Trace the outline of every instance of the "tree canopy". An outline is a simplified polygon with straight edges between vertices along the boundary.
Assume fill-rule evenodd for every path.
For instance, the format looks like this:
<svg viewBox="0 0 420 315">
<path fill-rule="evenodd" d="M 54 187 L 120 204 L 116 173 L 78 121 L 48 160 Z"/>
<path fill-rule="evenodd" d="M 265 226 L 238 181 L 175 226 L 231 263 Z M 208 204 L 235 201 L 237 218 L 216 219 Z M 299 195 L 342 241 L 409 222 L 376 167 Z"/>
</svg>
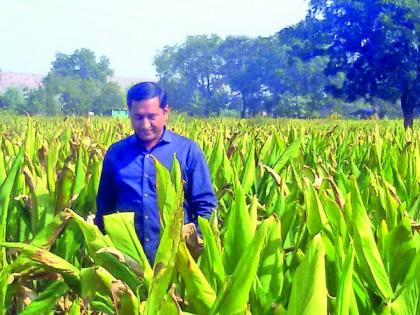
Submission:
<svg viewBox="0 0 420 315">
<path fill-rule="evenodd" d="M 189 37 L 182 45 L 168 46 L 159 52 L 154 61 L 161 84 L 168 90 L 168 94 L 172 96 L 171 104 L 177 110 L 182 110 L 205 115 L 218 114 L 225 110 L 236 110 L 240 112 L 241 117 L 252 116 L 261 113 L 299 117 L 307 117 L 325 104 L 327 97 L 324 91 L 325 77 L 322 72 L 325 61 L 322 57 L 316 60 L 304 61 L 292 54 L 292 46 L 286 41 L 290 39 L 287 35 L 279 34 L 268 37 L 251 38 L 243 36 L 229 36 L 223 39 L 215 35 L 208 36 L 204 35 Z M 285 106 L 292 99 L 295 106 Z"/>
<path fill-rule="evenodd" d="M 189 104 L 197 105 L 203 114 L 218 113 L 225 109 L 237 109 L 243 117 L 264 112 L 275 116 L 312 117 L 326 108 L 349 108 L 348 115 L 360 106 L 372 106 L 381 117 L 388 111 L 394 111 L 393 105 L 400 104 L 407 127 L 412 124 L 414 108 L 420 105 L 419 69 L 420 65 L 419 48 L 420 3 L 416 0 L 375 0 L 351 1 L 311 0 L 307 17 L 301 22 L 280 31 L 273 36 L 254 38 L 231 36 L 223 39 L 215 35 L 210 36 L 202 35 L 188 38 L 183 44 L 166 47 L 154 59 L 161 83 L 172 92 L 175 108 L 184 109 Z"/>
<path fill-rule="evenodd" d="M 165 87 L 170 95 L 177 95 L 172 100 L 171 105 L 179 110 L 191 112 L 198 114 L 208 115 L 212 112 L 220 112 L 220 106 L 224 105 L 218 100 L 221 84 L 221 79 L 219 71 L 221 66 L 221 60 L 217 50 L 221 42 L 221 38 L 216 35 L 200 35 L 198 36 L 188 36 L 183 44 L 172 46 L 167 46 L 156 55 L 154 62 L 160 81 Z"/>
<path fill-rule="evenodd" d="M 375 113 L 379 116 L 399 114 L 401 106 L 405 127 L 412 125 L 416 106 L 420 108 L 420 2 L 415 0 L 310 0 L 308 13 L 305 19 L 270 36 L 260 37 L 203 35 L 188 36 L 183 43 L 165 47 L 156 54 L 154 61 L 159 81 L 168 92 L 170 103 L 174 110 L 204 116 L 237 113 L 242 117 L 261 114 L 302 118 L 315 117 L 334 111 L 350 116 L 356 112 Z M 97 60 L 93 51 L 82 48 L 69 55 L 57 53 L 51 69 L 39 89 L 19 93 L 24 100 L 23 105 L 16 92 L 12 90 L 0 97 L 0 108 L 52 115 L 63 114 L 85 115 L 89 110 L 101 115 L 112 108 L 125 108 L 121 87 L 109 81 L 113 73 L 108 59 L 104 55 Z"/>
<path fill-rule="evenodd" d="M 308 20 L 316 24 L 317 33 L 312 33 L 310 40 L 314 55 L 326 55 L 329 59 L 325 69 L 326 75 L 344 74 L 344 80 L 338 85 L 331 85 L 326 88 L 337 97 L 346 97 L 350 102 L 359 97 L 370 99 L 376 97 L 394 102 L 400 100 L 405 126 L 411 126 L 413 122 L 413 115 L 414 107 L 419 106 L 420 92 L 420 5 L 419 1 L 383 0 L 344 1 L 312 0 L 310 4 L 311 11 Z M 322 34 L 322 36 L 313 36 L 317 34 Z"/>
<path fill-rule="evenodd" d="M 41 86 L 37 89 L 22 91 L 16 88 L 9 88 L 0 98 L 0 104 L 2 108 L 19 113 L 39 114 L 48 115 L 85 115 L 91 112 L 98 114 L 103 114 L 114 108 L 125 108 L 123 92 L 118 84 L 110 81 L 113 72 L 110 67 L 110 61 L 104 56 L 100 57 L 98 62 L 93 51 L 88 49 L 82 48 L 76 50 L 71 54 L 57 53 L 55 59 L 52 63 L 52 68 L 42 82 Z"/>
</svg>

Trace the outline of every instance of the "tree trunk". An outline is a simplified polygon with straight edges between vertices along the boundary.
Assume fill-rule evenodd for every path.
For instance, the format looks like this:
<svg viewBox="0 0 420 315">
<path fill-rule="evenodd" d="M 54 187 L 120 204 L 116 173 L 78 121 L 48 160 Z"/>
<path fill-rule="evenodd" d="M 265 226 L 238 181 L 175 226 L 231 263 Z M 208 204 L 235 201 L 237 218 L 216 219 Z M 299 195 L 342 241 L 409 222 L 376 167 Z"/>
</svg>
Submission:
<svg viewBox="0 0 420 315">
<path fill-rule="evenodd" d="M 410 97 L 409 96 L 409 92 L 405 90 L 402 94 L 401 99 L 401 106 L 403 114 L 404 122 L 404 127 L 405 129 L 414 127 L 413 126 L 414 110 L 414 103 L 413 105 Z"/>
<path fill-rule="evenodd" d="M 245 97 L 242 94 L 242 105 L 241 114 L 241 118 L 245 118 L 247 106 Z"/>
</svg>

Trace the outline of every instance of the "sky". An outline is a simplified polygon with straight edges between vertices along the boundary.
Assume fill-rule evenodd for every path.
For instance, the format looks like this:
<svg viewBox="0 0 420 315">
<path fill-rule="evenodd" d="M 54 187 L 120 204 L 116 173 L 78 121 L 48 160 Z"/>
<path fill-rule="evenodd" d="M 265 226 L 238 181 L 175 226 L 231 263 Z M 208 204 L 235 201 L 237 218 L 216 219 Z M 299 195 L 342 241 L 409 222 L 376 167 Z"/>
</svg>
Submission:
<svg viewBox="0 0 420 315">
<path fill-rule="evenodd" d="M 168 45 L 182 44 L 188 35 L 215 34 L 224 37 L 231 35 L 244 35 L 252 37 L 272 35 L 284 27 L 292 25 L 303 19 L 308 7 L 307 0 L 154 0 L 150 1 L 134 0 L 0 0 L 0 68 L 2 72 L 44 74 L 48 73 L 57 52 L 72 54 L 76 49 L 87 48 L 95 52 L 96 57 L 104 55 L 108 57 L 115 76 L 120 76 L 153 79 L 155 75 L 153 58 L 159 50 Z"/>
</svg>

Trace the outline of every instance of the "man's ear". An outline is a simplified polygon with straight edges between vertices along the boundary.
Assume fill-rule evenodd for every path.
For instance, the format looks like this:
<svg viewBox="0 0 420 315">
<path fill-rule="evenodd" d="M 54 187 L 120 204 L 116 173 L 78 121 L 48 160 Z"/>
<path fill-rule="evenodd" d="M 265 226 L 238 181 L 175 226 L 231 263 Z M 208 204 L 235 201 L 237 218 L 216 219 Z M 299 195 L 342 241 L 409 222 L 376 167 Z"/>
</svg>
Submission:
<svg viewBox="0 0 420 315">
<path fill-rule="evenodd" d="M 165 113 L 168 114 L 169 114 L 171 110 L 170 111 L 170 106 L 171 105 L 167 104 L 164 109 Z"/>
</svg>

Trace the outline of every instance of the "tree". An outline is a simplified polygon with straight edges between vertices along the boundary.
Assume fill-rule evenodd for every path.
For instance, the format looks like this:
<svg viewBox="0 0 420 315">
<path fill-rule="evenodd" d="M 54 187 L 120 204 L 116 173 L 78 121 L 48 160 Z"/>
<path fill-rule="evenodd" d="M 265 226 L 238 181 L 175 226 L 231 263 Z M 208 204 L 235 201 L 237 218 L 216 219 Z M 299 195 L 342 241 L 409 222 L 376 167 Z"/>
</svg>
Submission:
<svg viewBox="0 0 420 315">
<path fill-rule="evenodd" d="M 123 92 L 121 88 L 116 82 L 110 82 L 104 85 L 102 89 L 95 99 L 91 108 L 92 111 L 99 114 L 105 114 L 110 109 L 120 109 L 125 108 L 125 97 Z"/>
<path fill-rule="evenodd" d="M 329 80 L 322 72 L 329 58 L 321 56 L 306 60 L 296 51 L 302 43 L 300 36 L 303 29 L 301 24 L 280 31 L 273 36 L 253 38 L 241 37 L 228 37 L 220 46 L 219 50 L 223 60 L 221 71 L 225 83 L 229 85 L 230 89 L 242 99 L 241 118 L 248 114 L 252 116 L 262 111 L 277 116 L 308 117 L 314 116 L 318 110 L 331 100 L 324 90 Z"/>
<path fill-rule="evenodd" d="M 72 114 L 78 114 L 76 115 L 86 114 L 90 111 L 92 106 L 94 102 L 99 96 L 101 92 L 101 82 L 96 81 L 90 78 L 84 79 L 72 77 L 63 77 L 60 86 L 61 87 L 60 100 L 61 101 L 63 114 L 67 115 Z"/>
<path fill-rule="evenodd" d="M 315 54 L 326 54 L 330 58 L 325 70 L 325 74 L 334 75 L 341 73 L 345 75 L 344 81 L 337 85 L 331 85 L 328 90 L 337 96 L 343 96 L 352 101 L 359 97 L 370 99 L 375 97 L 394 102 L 399 100 L 404 118 L 404 127 L 411 127 L 413 123 L 413 117 L 414 107 L 420 106 L 420 3 L 415 0 L 367 0 L 359 1 L 342 0 L 338 1 L 324 0 L 311 0 L 310 5 L 311 11 L 308 20 L 317 23 L 318 36 L 312 35 L 312 45 L 316 44 Z"/>
<path fill-rule="evenodd" d="M 1 101 L 3 109 L 14 111 L 21 111 L 21 109 L 25 103 L 25 98 L 23 92 L 19 89 L 15 87 L 9 87 L 4 93 L 1 98 Z"/>
<path fill-rule="evenodd" d="M 186 41 L 180 45 L 165 47 L 155 58 L 155 64 L 161 83 L 168 92 L 172 107 L 178 110 L 199 114 L 219 113 L 222 109 L 233 109 L 240 112 L 241 117 L 252 116 L 263 111 L 275 115 L 292 115 L 296 117 L 303 117 L 312 116 L 311 112 L 320 108 L 328 99 L 324 90 L 327 79 L 322 72 L 328 57 L 320 57 L 310 60 L 302 60 L 300 56 L 294 53 L 295 46 L 302 40 L 295 34 L 305 28 L 297 27 L 285 32 L 280 32 L 274 36 L 253 38 L 242 36 L 229 36 L 223 40 L 216 36 L 200 36 L 188 37 Z"/>
<path fill-rule="evenodd" d="M 270 96 L 270 100 L 265 102 L 266 111 L 276 116 L 309 117 L 316 115 L 316 112 L 329 101 L 329 96 L 324 92 L 325 85 L 329 80 L 322 72 L 328 58 L 320 56 L 315 58 L 304 58 L 301 52 L 301 48 L 304 44 L 303 38 L 305 38 L 306 25 L 299 23 L 291 27 L 282 30 L 273 36 L 269 38 L 265 45 L 258 45 L 264 48 L 260 54 L 260 60 L 258 64 L 262 64 L 261 83 L 269 92 Z"/>
<path fill-rule="evenodd" d="M 44 88 L 40 87 L 41 88 L 31 90 L 28 92 L 27 97 L 26 103 L 24 107 L 24 110 L 31 115 L 38 114 L 46 114 L 46 102 L 45 104 L 46 97 L 46 93 Z"/>
<path fill-rule="evenodd" d="M 45 97 L 45 111 L 49 114 L 55 115 L 58 114 L 74 114 L 79 115 L 86 114 L 91 111 L 101 114 L 112 108 L 121 107 L 123 102 L 121 96 L 122 92 L 118 85 L 108 81 L 114 72 L 109 68 L 109 59 L 102 55 L 97 63 L 94 53 L 87 49 L 83 48 L 70 55 L 61 53 L 57 53 L 56 58 L 52 63 L 52 67 L 50 71 L 43 81 L 43 86 L 32 102 L 32 106 L 36 106 L 38 97 Z"/>
<path fill-rule="evenodd" d="M 270 38 L 259 38 L 253 39 L 242 36 L 228 36 L 220 46 L 218 51 L 223 61 L 220 72 L 223 76 L 223 81 L 229 86 L 232 93 L 240 98 L 242 104 L 240 114 L 242 118 L 249 114 L 253 116 L 258 112 L 262 110 L 264 95 L 264 88 L 262 79 L 267 68 L 271 67 L 270 62 L 270 58 L 267 58 L 267 49 L 270 44 Z"/>
<path fill-rule="evenodd" d="M 55 59 L 52 64 L 52 68 L 50 73 L 64 77 L 78 77 L 84 80 L 87 79 L 92 79 L 96 81 L 104 82 L 113 75 L 113 71 L 110 68 L 110 64 L 109 59 L 105 56 L 101 56 L 99 62 L 96 62 L 95 53 L 87 48 L 82 48 L 76 50 L 73 54 L 69 55 L 61 53 L 57 53 Z"/>
<path fill-rule="evenodd" d="M 185 42 L 180 45 L 168 46 L 158 53 L 154 60 L 154 64 L 161 83 L 168 92 L 173 107 L 177 109 L 184 109 L 188 110 L 188 106 L 198 97 L 199 101 L 202 105 L 202 114 L 207 115 L 213 112 L 219 112 L 222 105 L 214 100 L 222 87 L 222 82 L 220 72 L 221 58 L 216 52 L 222 40 L 218 35 L 199 35 L 197 36 L 188 36 Z"/>
</svg>

